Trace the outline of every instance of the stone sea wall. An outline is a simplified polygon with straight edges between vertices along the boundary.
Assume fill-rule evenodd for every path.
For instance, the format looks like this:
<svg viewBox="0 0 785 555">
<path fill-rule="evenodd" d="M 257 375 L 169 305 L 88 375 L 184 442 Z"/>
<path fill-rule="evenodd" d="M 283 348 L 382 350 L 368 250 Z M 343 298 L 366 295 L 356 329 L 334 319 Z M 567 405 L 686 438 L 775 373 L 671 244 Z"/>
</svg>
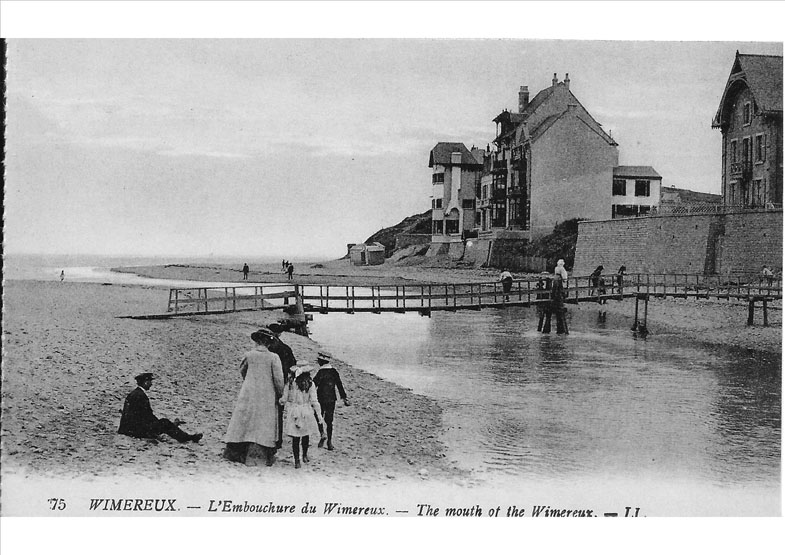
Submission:
<svg viewBox="0 0 785 555">
<path fill-rule="evenodd" d="M 782 270 L 783 226 L 782 211 L 766 212 L 746 212 L 704 215 L 671 215 L 637 218 L 580 222 L 573 275 L 587 275 L 601 263 L 607 273 L 616 271 L 620 265 L 626 265 L 628 273 L 700 273 L 759 272 L 764 263 L 776 271 Z"/>
</svg>

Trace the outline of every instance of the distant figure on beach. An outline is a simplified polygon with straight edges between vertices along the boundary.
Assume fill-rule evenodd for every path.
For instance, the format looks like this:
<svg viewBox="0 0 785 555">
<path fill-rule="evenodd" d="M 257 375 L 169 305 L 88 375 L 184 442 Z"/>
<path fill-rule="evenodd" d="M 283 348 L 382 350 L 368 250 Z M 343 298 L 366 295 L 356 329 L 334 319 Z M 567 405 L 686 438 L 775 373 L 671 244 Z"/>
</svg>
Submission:
<svg viewBox="0 0 785 555">
<path fill-rule="evenodd" d="M 282 259 L 282 270 L 283 272 L 286 268 L 286 263 L 285 259 Z"/>
<path fill-rule="evenodd" d="M 316 389 L 311 378 L 310 366 L 303 367 L 295 367 L 294 379 L 290 381 L 285 393 L 280 402 L 285 407 L 284 432 L 292 438 L 292 449 L 296 469 L 301 468 L 300 455 L 300 445 L 302 445 L 302 462 L 309 463 L 308 452 L 310 436 L 319 433 L 319 426 L 324 424 L 317 396 Z"/>
<path fill-rule="evenodd" d="M 60 277 L 60 282 L 63 282 L 65 278 L 64 270 L 61 270 Z"/>
<path fill-rule="evenodd" d="M 297 363 L 296 359 L 291 348 L 284 342 L 280 338 L 280 333 L 284 332 L 284 328 L 281 324 L 275 323 L 268 324 L 268 329 L 273 333 L 273 337 L 267 345 L 267 349 L 271 352 L 276 354 L 280 358 L 285 386 L 292 379 L 291 370 Z M 276 449 L 282 448 L 283 420 L 283 407 L 278 404 L 278 436 L 276 442 Z"/>
<path fill-rule="evenodd" d="M 242 270 L 243 274 L 243 279 L 246 280 L 247 280 L 249 271 L 249 265 L 248 267 L 247 263 L 244 263 Z"/>
<path fill-rule="evenodd" d="M 773 284 L 774 274 L 770 268 L 766 265 L 764 265 L 761 273 L 763 278 L 766 282 L 768 287 L 772 287 Z"/>
<path fill-rule="evenodd" d="M 167 434 L 179 442 L 183 443 L 188 441 L 197 442 L 203 437 L 203 433 L 189 434 L 179 428 L 181 421 L 177 420 L 173 422 L 167 419 L 159 419 L 154 415 L 146 392 L 152 385 L 153 373 L 142 373 L 135 377 L 138 387 L 128 394 L 125 401 L 119 426 L 118 433 L 132 437 L 139 438 L 155 439 L 159 434 Z"/>
<path fill-rule="evenodd" d="M 245 463 L 252 444 L 259 445 L 264 454 L 266 466 L 271 466 L 274 462 L 275 446 L 278 436 L 277 400 L 284 391 L 283 373 L 280 358 L 267 349 L 275 336 L 270 330 L 262 329 L 252 333 L 251 338 L 255 345 L 254 349 L 246 353 L 240 365 L 240 371 L 243 381 L 233 413 L 224 440 L 226 447 L 222 456 L 233 462 Z"/>
<path fill-rule="evenodd" d="M 502 284 L 504 295 L 504 301 L 509 301 L 509 293 L 510 293 L 513 281 L 513 277 L 511 273 L 505 268 L 503 268 L 500 276 L 499 280 Z"/>
<path fill-rule="evenodd" d="M 291 280 L 294 271 L 294 267 L 292 263 L 290 262 L 287 267 L 288 279 Z"/>
<path fill-rule="evenodd" d="M 317 361 L 319 368 L 313 380 L 316 386 L 317 396 L 325 426 L 320 425 L 319 429 L 321 437 L 318 447 L 323 447 L 326 439 L 328 450 L 334 450 L 333 439 L 333 423 L 336 400 L 336 387 L 345 407 L 351 404 L 348 399 L 338 371 L 331 364 L 331 356 L 320 351 L 317 356 Z M 326 426 L 326 435 L 323 431 Z"/>
<path fill-rule="evenodd" d="M 616 278 L 618 287 L 618 292 L 621 296 L 623 294 L 624 280 L 626 273 L 626 266 L 622 265 L 618 269 Z"/>
</svg>

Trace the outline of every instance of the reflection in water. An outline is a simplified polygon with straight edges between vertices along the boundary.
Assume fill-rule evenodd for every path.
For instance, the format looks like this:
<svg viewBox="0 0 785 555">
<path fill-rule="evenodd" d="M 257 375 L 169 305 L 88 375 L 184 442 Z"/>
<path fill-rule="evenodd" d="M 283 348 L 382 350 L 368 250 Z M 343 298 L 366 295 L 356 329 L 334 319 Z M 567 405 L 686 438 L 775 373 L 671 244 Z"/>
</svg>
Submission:
<svg viewBox="0 0 785 555">
<path fill-rule="evenodd" d="M 432 319 L 410 314 L 316 315 L 310 328 L 313 338 L 348 362 L 438 400 L 444 409 L 445 435 L 453 460 L 478 471 L 565 480 L 581 476 L 668 477 L 715 483 L 779 483 L 781 420 L 781 360 L 751 359 L 749 355 L 683 342 L 669 335 L 634 340 L 628 319 L 611 314 L 599 320 L 596 311 L 569 311 L 570 336 L 537 333 L 534 309 L 511 308 L 476 312 L 434 313 Z"/>
</svg>

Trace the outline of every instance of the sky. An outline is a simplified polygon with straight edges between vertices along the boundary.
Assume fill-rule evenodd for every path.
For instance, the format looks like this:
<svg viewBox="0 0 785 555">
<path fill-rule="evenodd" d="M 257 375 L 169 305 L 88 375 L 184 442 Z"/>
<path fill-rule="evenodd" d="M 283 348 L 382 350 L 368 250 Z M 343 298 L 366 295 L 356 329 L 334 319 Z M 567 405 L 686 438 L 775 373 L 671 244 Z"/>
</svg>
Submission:
<svg viewBox="0 0 785 555">
<path fill-rule="evenodd" d="M 386 38 L 322 39 L 83 39 L 11 38 L 8 43 L 4 246 L 7 253 L 282 257 L 295 259 L 341 257 L 348 243 L 361 242 L 377 231 L 430 208 L 429 152 L 438 141 L 455 141 L 483 147 L 495 137 L 494 117 L 503 109 L 517 110 L 517 90 L 527 84 L 532 96 L 569 72 L 572 92 L 619 144 L 620 165 L 652 165 L 663 177 L 663 185 L 720 193 L 720 131 L 710 128 L 736 53 L 782 54 L 782 42 L 575 41 L 571 40 Z"/>
</svg>

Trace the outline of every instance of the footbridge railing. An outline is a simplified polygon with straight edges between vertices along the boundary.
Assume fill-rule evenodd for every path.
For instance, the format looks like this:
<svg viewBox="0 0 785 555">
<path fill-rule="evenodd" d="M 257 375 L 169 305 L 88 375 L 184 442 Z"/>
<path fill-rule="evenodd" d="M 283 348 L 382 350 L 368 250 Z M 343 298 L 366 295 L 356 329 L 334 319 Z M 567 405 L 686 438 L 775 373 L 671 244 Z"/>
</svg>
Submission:
<svg viewBox="0 0 785 555">
<path fill-rule="evenodd" d="M 304 312 L 425 312 L 436 310 L 478 310 L 489 307 L 534 306 L 551 302 L 552 275 L 514 280 L 507 291 L 499 281 L 429 284 L 356 286 L 352 285 L 308 285 L 280 284 L 215 287 L 170 288 L 166 314 L 160 316 L 211 314 L 250 310 L 294 309 L 299 301 Z M 782 299 L 782 283 L 780 279 L 752 278 L 748 276 L 706 276 L 699 274 L 651 274 L 636 273 L 624 275 L 621 279 L 614 275 L 593 278 L 589 276 L 570 277 L 562 294 L 565 303 L 600 302 L 636 297 L 704 298 L 772 301 Z"/>
<path fill-rule="evenodd" d="M 185 288 L 170 288 L 167 309 L 167 313 L 177 315 L 221 313 L 251 310 L 266 310 L 279 309 L 289 304 L 296 298 L 298 293 L 293 285 L 284 285 L 273 284 L 267 285 Z"/>
</svg>

